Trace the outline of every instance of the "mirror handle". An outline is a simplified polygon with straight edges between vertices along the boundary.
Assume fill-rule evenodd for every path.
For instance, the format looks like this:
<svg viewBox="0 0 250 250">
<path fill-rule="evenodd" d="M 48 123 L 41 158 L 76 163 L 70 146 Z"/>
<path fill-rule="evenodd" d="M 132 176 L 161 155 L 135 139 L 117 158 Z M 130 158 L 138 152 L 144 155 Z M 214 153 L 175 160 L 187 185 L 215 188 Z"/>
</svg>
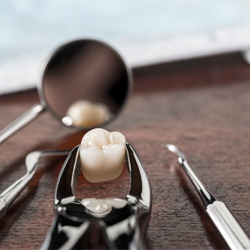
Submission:
<svg viewBox="0 0 250 250">
<path fill-rule="evenodd" d="M 18 131 L 20 129 L 25 126 L 33 120 L 38 117 L 38 116 L 41 112 L 45 110 L 43 106 L 40 104 L 36 104 L 23 114 L 3 129 L 0 132 L 0 144 L 7 139 L 12 135 Z"/>
</svg>

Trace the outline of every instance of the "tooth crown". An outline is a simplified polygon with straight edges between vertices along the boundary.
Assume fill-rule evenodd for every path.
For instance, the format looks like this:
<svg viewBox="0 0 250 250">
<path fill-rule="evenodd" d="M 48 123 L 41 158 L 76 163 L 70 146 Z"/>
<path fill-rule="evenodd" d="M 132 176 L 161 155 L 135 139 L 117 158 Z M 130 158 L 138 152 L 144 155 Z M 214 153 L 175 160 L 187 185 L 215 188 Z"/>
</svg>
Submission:
<svg viewBox="0 0 250 250">
<path fill-rule="evenodd" d="M 125 153 L 125 145 L 126 139 L 121 133 L 117 132 L 109 132 L 103 129 L 98 128 L 92 130 L 85 134 L 82 140 L 80 150 L 80 157 L 82 166 L 82 170 L 84 175 L 87 180 L 94 183 L 113 180 L 118 177 L 121 173 L 123 169 Z"/>
</svg>

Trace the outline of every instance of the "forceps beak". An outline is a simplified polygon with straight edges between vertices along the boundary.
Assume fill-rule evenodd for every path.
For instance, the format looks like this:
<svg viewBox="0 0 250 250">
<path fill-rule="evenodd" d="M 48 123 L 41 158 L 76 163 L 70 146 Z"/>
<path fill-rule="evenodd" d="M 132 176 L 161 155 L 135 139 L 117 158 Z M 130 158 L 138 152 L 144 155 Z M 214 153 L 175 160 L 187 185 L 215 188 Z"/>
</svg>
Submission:
<svg viewBox="0 0 250 250">
<path fill-rule="evenodd" d="M 77 181 L 79 177 L 81 168 L 79 157 L 80 144 L 71 151 L 67 157 L 59 174 L 58 179 L 58 180 L 55 192 L 54 203 L 55 208 L 60 204 L 62 205 L 69 202 L 69 201 L 73 201 L 75 198 L 74 192 L 76 187 Z"/>
<path fill-rule="evenodd" d="M 150 183 L 146 172 L 144 168 L 141 160 L 136 152 L 132 146 L 128 143 L 126 143 L 126 149 L 127 153 L 126 155 L 127 159 L 126 159 L 128 167 L 128 171 L 130 172 L 131 184 L 129 193 L 127 196 L 128 200 L 132 200 L 137 202 L 139 204 L 138 205 L 142 206 L 146 213 L 146 219 L 144 218 L 141 222 L 139 221 L 142 232 L 142 234 L 145 234 L 148 226 L 152 205 L 152 193 Z"/>
<path fill-rule="evenodd" d="M 59 175 L 56 188 L 54 204 L 57 212 L 57 216 L 50 230 L 41 249 L 60 248 L 65 248 L 84 247 L 87 243 L 83 240 L 89 241 L 90 234 L 99 235 L 97 239 L 105 242 L 102 246 L 114 249 L 134 249 L 143 248 L 142 238 L 145 236 L 149 221 L 152 204 L 152 197 L 150 184 L 145 170 L 139 157 L 133 147 L 128 143 L 126 143 L 126 160 L 131 182 L 129 193 L 124 201 L 125 206 L 120 209 L 116 209 L 112 208 L 111 212 L 106 216 L 101 218 L 90 215 L 86 212 L 86 208 L 82 205 L 81 201 L 75 198 L 74 192 L 81 167 L 79 160 L 79 145 L 74 148 L 68 156 Z M 94 246 L 86 245 L 90 248 Z"/>
</svg>

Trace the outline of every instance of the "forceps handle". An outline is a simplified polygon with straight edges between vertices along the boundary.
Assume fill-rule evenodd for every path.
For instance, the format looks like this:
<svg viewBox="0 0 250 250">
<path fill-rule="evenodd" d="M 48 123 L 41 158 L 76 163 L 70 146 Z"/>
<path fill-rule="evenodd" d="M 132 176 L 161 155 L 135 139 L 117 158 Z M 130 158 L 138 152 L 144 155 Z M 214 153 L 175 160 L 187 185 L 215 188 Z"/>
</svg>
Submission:
<svg viewBox="0 0 250 250">
<path fill-rule="evenodd" d="M 0 132 L 0 144 L 7 139 L 12 135 L 18 131 L 20 129 L 29 123 L 37 117 L 43 110 L 44 112 L 44 108 L 40 103 L 35 105 L 7 126 L 3 129 Z"/>
<path fill-rule="evenodd" d="M 209 216 L 218 230 L 221 234 L 228 245 L 232 250 L 249 250 L 250 248 L 250 240 L 236 220 L 230 211 L 223 202 L 219 201 L 214 201 L 213 203 L 208 205 L 206 211 Z"/>
<path fill-rule="evenodd" d="M 103 245 L 99 246 L 99 244 L 93 248 L 92 241 L 97 241 L 98 244 L 99 237 L 103 237 L 102 241 L 108 237 L 106 236 L 101 236 L 101 234 L 97 233 L 98 231 L 103 230 L 100 224 L 86 220 L 87 221 L 80 222 L 69 217 L 62 215 L 63 211 L 56 214 L 53 223 L 40 249 L 43 250 L 58 249 L 62 250 L 77 249 L 100 249 L 98 248 L 105 249 L 116 249 L 116 247 L 111 244 L 111 248 L 108 243 Z M 96 237 L 91 237 L 91 233 L 96 233 Z M 87 236 L 83 239 L 84 235 Z"/>
</svg>

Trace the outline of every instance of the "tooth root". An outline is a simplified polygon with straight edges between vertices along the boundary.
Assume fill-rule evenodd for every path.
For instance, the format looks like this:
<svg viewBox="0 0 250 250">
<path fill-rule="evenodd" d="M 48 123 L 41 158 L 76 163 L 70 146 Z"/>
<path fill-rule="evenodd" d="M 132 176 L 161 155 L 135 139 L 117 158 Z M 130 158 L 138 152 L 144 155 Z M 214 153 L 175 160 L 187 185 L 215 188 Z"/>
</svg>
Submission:
<svg viewBox="0 0 250 250">
<path fill-rule="evenodd" d="M 117 178 L 121 173 L 123 169 L 124 164 L 125 152 L 125 145 L 126 139 L 121 133 L 117 132 L 109 132 L 103 129 L 98 128 L 92 130 L 85 134 L 82 140 L 80 150 L 80 157 L 82 166 L 82 170 L 85 177 L 88 181 L 95 183 L 112 180 Z"/>
</svg>

